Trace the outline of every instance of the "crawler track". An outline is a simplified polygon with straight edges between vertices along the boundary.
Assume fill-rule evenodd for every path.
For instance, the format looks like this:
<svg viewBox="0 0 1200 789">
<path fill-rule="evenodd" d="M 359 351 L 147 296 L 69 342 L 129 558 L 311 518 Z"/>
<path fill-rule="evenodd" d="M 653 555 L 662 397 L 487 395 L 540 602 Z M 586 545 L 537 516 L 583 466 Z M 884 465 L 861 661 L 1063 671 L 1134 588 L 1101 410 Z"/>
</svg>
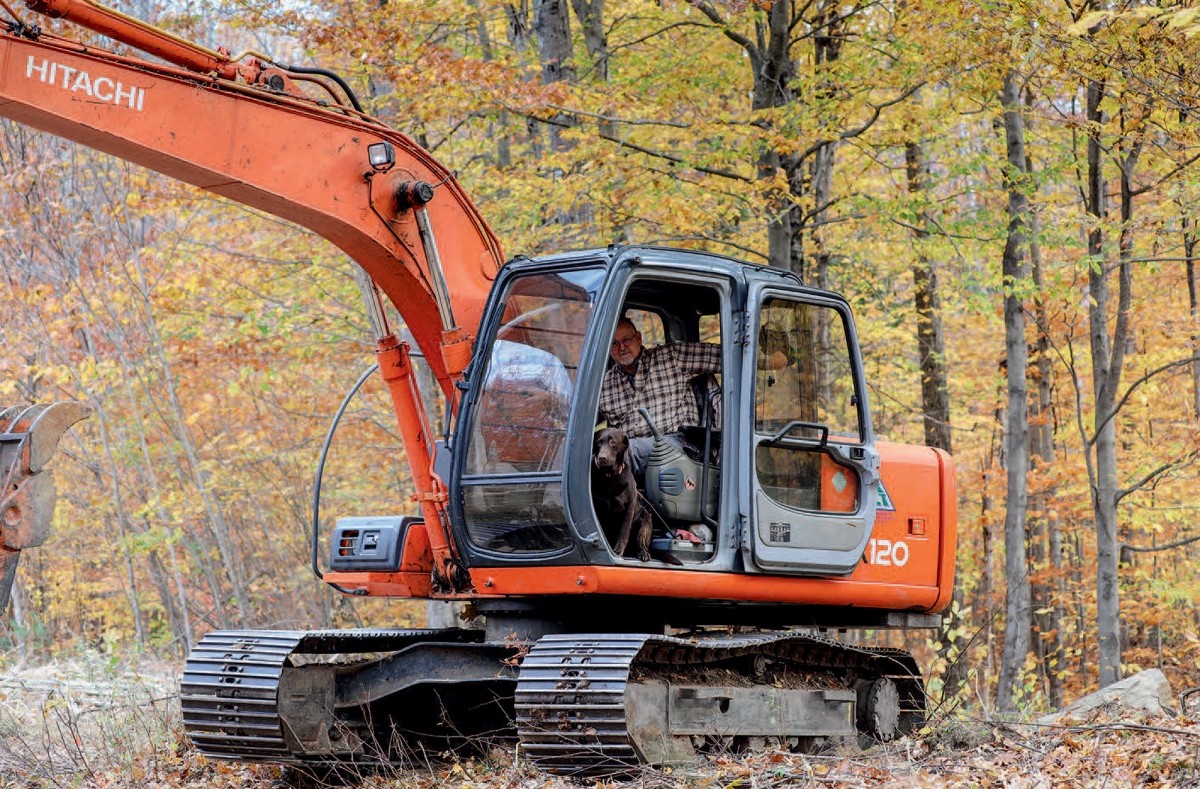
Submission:
<svg viewBox="0 0 1200 789">
<path fill-rule="evenodd" d="M 280 713 L 279 687 L 283 672 L 292 655 L 342 655 L 393 652 L 413 644 L 431 641 L 467 641 L 466 631 L 365 629 L 329 631 L 218 631 L 210 633 L 195 645 L 186 663 L 181 684 L 181 703 L 186 733 L 201 753 L 215 758 L 280 763 L 308 761 L 313 758 L 301 752 L 287 739 Z"/>
<path fill-rule="evenodd" d="M 697 746 L 771 743 L 797 746 L 810 739 L 868 732 L 886 738 L 916 728 L 924 722 L 925 698 L 915 663 L 906 651 L 852 646 L 815 634 L 761 633 L 683 638 L 644 634 L 551 635 L 539 639 L 513 668 L 515 645 L 484 642 L 480 632 L 460 630 L 352 630 L 344 631 L 220 631 L 206 636 L 194 649 L 185 666 L 181 695 L 186 732 L 201 753 L 214 758 L 277 763 L 378 763 L 402 759 L 407 744 L 395 740 L 399 732 L 425 732 L 429 710 L 451 699 L 469 716 L 496 702 L 500 721 L 487 735 L 518 736 L 523 753 L 544 771 L 585 776 L 627 773 L 640 766 L 694 761 Z"/>
<path fill-rule="evenodd" d="M 730 738 L 742 735 L 796 742 L 799 738 L 855 734 L 856 688 L 870 687 L 872 682 L 890 682 L 899 696 L 899 715 L 892 733 L 914 729 L 924 721 L 925 695 L 913 658 L 902 650 L 861 648 L 816 635 L 757 634 L 744 636 L 687 639 L 645 635 L 550 636 L 539 640 L 522 662 L 515 702 L 517 725 L 523 750 L 542 769 L 559 774 L 594 775 L 627 772 L 639 765 L 688 758 L 691 743 L 706 736 Z M 804 710 L 773 727 L 755 728 L 754 712 L 790 704 L 806 705 Z M 735 716 L 723 707 L 733 700 L 749 700 L 750 715 Z M 646 696 L 645 687 L 657 701 L 647 709 L 634 700 Z M 775 694 L 776 684 L 797 684 L 797 689 Z M 674 682 L 688 683 L 690 674 L 695 684 L 671 690 Z M 755 692 L 771 694 L 756 707 Z M 724 681 L 713 667 L 724 667 Z M 662 692 L 653 687 L 666 684 Z"/>
</svg>

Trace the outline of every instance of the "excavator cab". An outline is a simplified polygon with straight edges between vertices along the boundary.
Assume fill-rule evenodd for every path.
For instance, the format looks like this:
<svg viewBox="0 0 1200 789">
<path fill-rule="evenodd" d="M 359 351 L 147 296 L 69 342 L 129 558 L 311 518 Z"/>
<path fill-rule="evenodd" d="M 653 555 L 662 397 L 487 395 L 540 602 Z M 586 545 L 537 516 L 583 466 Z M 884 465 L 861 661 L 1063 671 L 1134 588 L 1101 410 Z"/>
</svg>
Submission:
<svg viewBox="0 0 1200 789">
<path fill-rule="evenodd" d="M 510 263 L 501 273 L 481 326 L 476 357 L 470 368 L 453 446 L 452 522 L 467 565 L 477 567 L 551 563 L 697 569 L 723 572 L 845 576 L 853 571 L 864 554 L 874 517 L 879 461 L 871 432 L 858 349 L 848 306 L 835 295 L 804 287 L 792 275 L 708 254 L 666 249 L 613 247 L 603 251 Z M 677 342 L 711 342 L 721 348 L 721 371 L 695 379 L 679 420 L 685 448 L 657 442 L 646 470 L 643 494 L 653 510 L 655 557 L 647 562 L 615 556 L 592 507 L 589 477 L 591 440 L 612 336 L 619 317 L 633 319 L 647 345 Z"/>
</svg>

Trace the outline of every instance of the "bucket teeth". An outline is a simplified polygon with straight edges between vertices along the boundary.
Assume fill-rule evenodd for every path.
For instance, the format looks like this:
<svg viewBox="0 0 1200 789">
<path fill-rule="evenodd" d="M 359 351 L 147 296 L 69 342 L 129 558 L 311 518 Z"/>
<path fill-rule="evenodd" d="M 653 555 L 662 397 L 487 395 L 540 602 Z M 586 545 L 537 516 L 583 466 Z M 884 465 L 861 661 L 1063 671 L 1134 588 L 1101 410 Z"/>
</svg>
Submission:
<svg viewBox="0 0 1200 789">
<path fill-rule="evenodd" d="M 81 403 L 66 401 L 40 405 L 0 407 L 0 613 L 6 608 L 14 580 L 19 551 L 42 544 L 48 535 L 55 502 L 54 480 L 51 475 L 42 473 L 53 456 L 63 434 L 74 424 L 90 414 L 91 408 Z"/>
<path fill-rule="evenodd" d="M 29 406 L 11 406 L 0 409 L 0 440 L 6 443 L 15 441 L 22 443 L 18 471 L 31 474 L 41 471 L 52 457 L 63 434 L 74 424 L 90 415 L 92 409 L 85 404 L 73 401 L 62 401 L 54 403 Z M 0 472 L 8 473 L 8 469 L 0 468 Z"/>
</svg>

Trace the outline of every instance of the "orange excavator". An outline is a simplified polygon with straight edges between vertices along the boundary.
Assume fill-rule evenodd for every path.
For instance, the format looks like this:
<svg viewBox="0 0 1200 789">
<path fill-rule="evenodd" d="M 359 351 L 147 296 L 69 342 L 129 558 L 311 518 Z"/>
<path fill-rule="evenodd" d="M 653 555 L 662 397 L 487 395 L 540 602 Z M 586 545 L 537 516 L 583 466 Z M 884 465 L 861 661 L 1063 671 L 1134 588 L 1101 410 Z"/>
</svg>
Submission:
<svg viewBox="0 0 1200 789">
<path fill-rule="evenodd" d="M 689 761 L 706 748 L 774 745 L 801 749 L 830 738 L 893 738 L 918 728 L 926 718 L 923 680 L 911 653 L 836 639 L 845 630 L 936 626 L 951 594 L 956 540 L 956 498 L 952 460 L 939 450 L 876 441 L 853 318 L 843 297 L 803 285 L 792 273 L 703 252 L 647 246 L 617 246 L 506 261 L 496 238 L 452 174 L 414 141 L 364 113 L 346 82 L 325 70 L 284 65 L 260 54 L 207 49 L 87 0 L 25 0 L 29 10 L 90 29 L 152 57 L 130 56 L 44 32 L 0 1 L 0 116 L 79 142 L 304 226 L 339 246 L 361 269 L 361 289 L 412 477 L 414 514 L 346 513 L 325 536 L 314 498 L 312 570 L 341 594 L 465 602 L 473 626 L 415 630 L 219 631 L 202 637 L 186 662 L 180 692 L 186 732 L 199 751 L 217 758 L 308 764 L 401 762 L 417 749 L 454 747 L 484 736 L 514 736 L 529 759 L 545 770 L 586 776 Z M 617 554 L 592 500 L 592 444 L 614 334 L 621 317 L 630 317 L 649 343 L 713 343 L 720 367 L 689 382 L 675 442 L 643 415 L 653 441 L 642 484 L 653 523 L 649 559 Z M 6 597 L 19 551 L 44 540 L 54 496 L 44 468 L 62 432 L 85 413 L 69 404 L 0 411 L 0 531 Z M 437 380 L 447 417 L 435 425 L 425 411 L 409 346 L 389 323 L 386 301 L 393 305 Z"/>
</svg>

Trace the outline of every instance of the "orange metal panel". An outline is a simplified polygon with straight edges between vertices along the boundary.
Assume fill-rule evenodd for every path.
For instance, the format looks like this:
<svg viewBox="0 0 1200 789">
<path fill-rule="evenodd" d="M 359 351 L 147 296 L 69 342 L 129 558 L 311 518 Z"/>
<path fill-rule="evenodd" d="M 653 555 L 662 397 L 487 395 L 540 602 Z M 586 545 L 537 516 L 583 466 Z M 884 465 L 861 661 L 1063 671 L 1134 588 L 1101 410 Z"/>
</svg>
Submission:
<svg viewBox="0 0 1200 789">
<path fill-rule="evenodd" d="M 407 529 L 401 555 L 400 570 L 406 573 L 421 573 L 428 576 L 432 568 L 432 554 L 429 537 L 424 524 L 418 523 L 411 523 Z"/>
<path fill-rule="evenodd" d="M 905 584 L 872 582 L 855 579 L 818 579 L 630 567 L 575 567 L 487 568 L 470 571 L 477 591 L 474 595 L 453 595 L 449 597 L 492 597 L 590 594 L 620 595 L 841 606 L 858 606 L 894 610 L 929 611 L 937 599 L 937 588 Z M 403 595 L 397 574 L 365 573 L 328 573 L 325 579 L 351 589 L 362 588 L 372 595 Z"/>
<path fill-rule="evenodd" d="M 475 593 L 454 597 L 529 596 L 598 593 L 602 594 L 863 607 L 936 613 L 948 605 L 953 583 L 956 517 L 953 465 L 948 454 L 925 447 L 880 443 L 882 480 L 894 509 L 880 509 L 869 546 L 856 570 L 847 578 L 813 578 L 758 574 L 720 573 L 634 566 L 588 567 L 481 568 L 470 571 Z M 374 595 L 404 594 L 393 575 L 374 573 L 327 575 L 328 579 L 350 588 L 362 588 Z M 925 535 L 910 534 L 908 525 L 911 518 L 925 519 Z"/>
<path fill-rule="evenodd" d="M 859 486 L 857 473 L 836 463 L 829 454 L 821 453 L 821 473 L 820 510 L 829 513 L 852 513 L 858 509 L 859 499 Z"/>
<path fill-rule="evenodd" d="M 360 589 L 366 590 L 369 596 L 408 598 L 432 598 L 430 578 L 428 573 L 399 572 L 393 573 L 370 573 L 326 572 L 321 579 L 326 583 L 351 592 Z"/>
<path fill-rule="evenodd" d="M 941 545 L 938 575 L 939 597 L 931 612 L 939 612 L 949 605 L 952 597 L 956 564 L 957 532 L 957 496 L 955 466 L 952 456 L 941 450 L 937 450 L 941 468 L 940 478 L 942 503 L 939 530 L 941 537 Z"/>
<path fill-rule="evenodd" d="M 878 446 L 881 456 L 881 481 L 887 496 L 881 499 L 874 531 L 864 558 L 871 568 L 861 567 L 851 576 L 930 586 L 939 592 L 930 612 L 940 611 L 949 600 L 953 578 L 957 523 L 953 462 L 945 452 L 927 447 L 880 442 Z M 913 534 L 909 524 L 915 519 L 924 520 L 924 534 Z"/>
</svg>

